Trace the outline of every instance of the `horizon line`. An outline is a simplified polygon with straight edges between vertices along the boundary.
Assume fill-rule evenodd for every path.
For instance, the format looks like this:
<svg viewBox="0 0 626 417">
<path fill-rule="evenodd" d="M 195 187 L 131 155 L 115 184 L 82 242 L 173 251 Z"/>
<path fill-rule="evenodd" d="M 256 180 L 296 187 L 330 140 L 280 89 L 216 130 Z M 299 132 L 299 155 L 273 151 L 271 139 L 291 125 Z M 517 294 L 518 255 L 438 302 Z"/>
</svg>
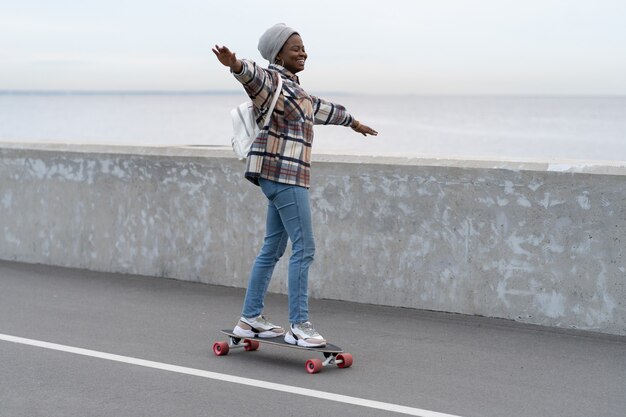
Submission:
<svg viewBox="0 0 626 417">
<path fill-rule="evenodd" d="M 0 89 L 0 95 L 245 95 L 245 91 L 233 89 L 201 90 L 150 90 L 120 89 L 108 90 L 86 89 L 82 90 L 60 89 Z M 620 93 L 611 94 L 601 93 L 372 93 L 366 94 L 343 91 L 320 91 L 324 94 L 343 95 L 393 96 L 402 97 L 412 96 L 419 97 L 567 97 L 572 98 L 579 97 L 590 98 L 595 97 L 626 98 L 626 94 Z"/>
</svg>

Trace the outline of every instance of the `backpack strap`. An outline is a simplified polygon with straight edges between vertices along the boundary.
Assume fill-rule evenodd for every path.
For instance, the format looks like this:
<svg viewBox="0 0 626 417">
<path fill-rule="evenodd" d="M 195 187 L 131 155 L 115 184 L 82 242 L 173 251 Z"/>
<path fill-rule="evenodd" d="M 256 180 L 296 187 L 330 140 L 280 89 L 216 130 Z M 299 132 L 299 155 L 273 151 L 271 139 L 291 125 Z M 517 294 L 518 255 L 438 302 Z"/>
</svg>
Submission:
<svg viewBox="0 0 626 417">
<path fill-rule="evenodd" d="M 276 104 L 279 96 L 282 91 L 282 77 L 280 74 L 276 74 L 278 75 L 278 84 L 277 89 L 273 97 L 269 110 L 266 114 L 263 123 L 263 129 L 267 128 L 269 124 L 271 115 L 272 114 Z"/>
</svg>

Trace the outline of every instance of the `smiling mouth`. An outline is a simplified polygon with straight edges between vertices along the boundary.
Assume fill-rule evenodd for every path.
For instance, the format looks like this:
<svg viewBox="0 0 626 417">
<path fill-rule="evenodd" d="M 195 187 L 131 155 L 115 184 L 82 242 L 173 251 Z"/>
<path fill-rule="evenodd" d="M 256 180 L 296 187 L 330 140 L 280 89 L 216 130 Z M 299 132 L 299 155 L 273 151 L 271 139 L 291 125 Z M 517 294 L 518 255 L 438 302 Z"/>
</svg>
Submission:
<svg viewBox="0 0 626 417">
<path fill-rule="evenodd" d="M 305 60 L 303 59 L 299 60 L 297 60 L 297 63 L 304 65 L 305 64 Z"/>
</svg>

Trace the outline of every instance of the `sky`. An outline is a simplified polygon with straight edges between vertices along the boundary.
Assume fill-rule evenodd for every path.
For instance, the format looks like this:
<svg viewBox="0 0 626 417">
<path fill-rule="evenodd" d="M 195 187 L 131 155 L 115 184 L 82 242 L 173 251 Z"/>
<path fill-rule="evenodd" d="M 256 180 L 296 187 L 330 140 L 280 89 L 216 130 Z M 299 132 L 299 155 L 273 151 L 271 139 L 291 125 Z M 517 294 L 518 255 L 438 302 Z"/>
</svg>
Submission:
<svg viewBox="0 0 626 417">
<path fill-rule="evenodd" d="M 309 55 L 305 70 L 300 75 L 301 83 L 309 90 L 373 94 L 509 94 L 626 95 L 626 1 L 622 0 L 367 0 L 265 1 L 235 0 L 220 1 L 202 0 L 1 0 L 0 5 L 0 90 L 120 91 L 187 91 L 234 90 L 241 88 L 210 51 L 214 44 L 229 46 L 240 58 L 248 58 L 266 65 L 255 47 L 262 32 L 277 22 L 283 22 L 299 31 Z"/>
</svg>

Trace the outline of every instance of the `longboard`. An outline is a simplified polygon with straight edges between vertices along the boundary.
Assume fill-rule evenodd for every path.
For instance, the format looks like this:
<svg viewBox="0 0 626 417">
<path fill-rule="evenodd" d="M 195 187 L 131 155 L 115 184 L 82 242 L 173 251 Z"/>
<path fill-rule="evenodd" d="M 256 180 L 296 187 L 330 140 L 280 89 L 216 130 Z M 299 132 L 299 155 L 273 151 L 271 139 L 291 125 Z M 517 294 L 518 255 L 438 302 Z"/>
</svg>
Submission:
<svg viewBox="0 0 626 417">
<path fill-rule="evenodd" d="M 306 371 L 311 374 L 318 373 L 325 367 L 331 365 L 335 365 L 340 368 L 346 368 L 351 366 L 353 361 L 352 355 L 343 351 L 339 346 L 327 343 L 325 347 L 306 347 L 290 344 L 284 341 L 283 336 L 271 338 L 244 338 L 235 334 L 230 330 L 221 330 L 221 332 L 229 337 L 228 342 L 222 341 L 215 342 L 213 345 L 213 351 L 216 356 L 223 356 L 228 354 L 230 350 L 235 349 L 242 348 L 246 351 L 254 351 L 259 349 L 260 344 L 265 343 L 271 345 L 285 347 L 294 349 L 319 352 L 323 354 L 326 360 L 316 359 L 310 359 L 306 361 L 305 366 Z"/>
</svg>

